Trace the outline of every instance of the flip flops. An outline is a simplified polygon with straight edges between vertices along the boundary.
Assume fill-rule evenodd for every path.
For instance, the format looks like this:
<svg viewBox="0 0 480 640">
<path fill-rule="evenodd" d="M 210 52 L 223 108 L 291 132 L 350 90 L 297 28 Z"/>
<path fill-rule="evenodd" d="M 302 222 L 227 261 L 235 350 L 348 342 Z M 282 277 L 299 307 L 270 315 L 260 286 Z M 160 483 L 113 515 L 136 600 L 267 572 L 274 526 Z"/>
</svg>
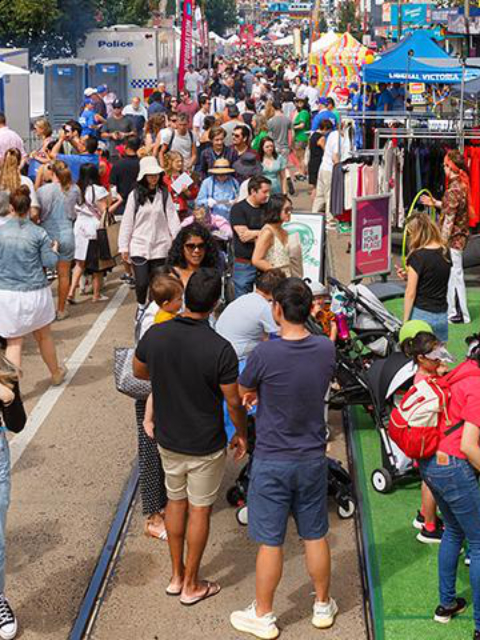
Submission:
<svg viewBox="0 0 480 640">
<path fill-rule="evenodd" d="M 200 596 L 187 600 L 180 598 L 180 603 L 184 606 L 193 606 L 209 598 L 217 595 L 221 590 L 220 584 L 206 581 L 207 588 L 205 593 Z"/>
</svg>

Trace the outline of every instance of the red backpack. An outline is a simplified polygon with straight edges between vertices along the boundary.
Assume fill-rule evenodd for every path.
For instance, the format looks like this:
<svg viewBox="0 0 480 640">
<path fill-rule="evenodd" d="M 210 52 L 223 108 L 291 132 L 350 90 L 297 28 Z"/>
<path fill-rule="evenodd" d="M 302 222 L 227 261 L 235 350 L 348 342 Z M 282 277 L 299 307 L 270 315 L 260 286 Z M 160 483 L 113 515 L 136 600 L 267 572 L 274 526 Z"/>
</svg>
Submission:
<svg viewBox="0 0 480 640">
<path fill-rule="evenodd" d="M 448 412 L 451 395 L 451 385 L 465 378 L 480 375 L 480 371 L 476 372 L 469 371 L 463 372 L 454 369 L 444 376 L 438 378 L 432 377 L 424 379 L 413 385 L 403 397 L 399 405 L 393 409 L 389 419 L 388 430 L 389 436 L 408 457 L 415 459 L 428 458 L 436 453 L 441 438 L 449 435 L 462 426 L 463 421 L 451 426 L 450 416 Z M 443 416 L 447 429 L 442 432 L 440 428 Z"/>
</svg>

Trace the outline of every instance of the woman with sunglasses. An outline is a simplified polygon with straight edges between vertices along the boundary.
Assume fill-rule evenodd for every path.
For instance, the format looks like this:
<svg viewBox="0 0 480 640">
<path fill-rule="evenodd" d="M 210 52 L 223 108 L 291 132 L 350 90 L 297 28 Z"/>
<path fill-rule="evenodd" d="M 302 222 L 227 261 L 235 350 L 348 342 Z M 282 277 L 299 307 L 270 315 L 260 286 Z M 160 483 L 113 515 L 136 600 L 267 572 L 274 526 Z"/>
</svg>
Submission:
<svg viewBox="0 0 480 640">
<path fill-rule="evenodd" d="M 174 240 L 169 251 L 167 259 L 167 267 L 180 278 L 185 288 L 191 275 L 201 267 L 206 267 L 219 269 L 220 265 L 220 255 L 215 240 L 209 230 L 204 226 L 196 222 L 190 225 L 182 228 Z"/>
<path fill-rule="evenodd" d="M 147 304 L 147 296 L 150 278 L 154 269 L 163 265 L 172 242 L 180 227 L 180 221 L 167 187 L 163 184 L 162 177 L 163 171 L 155 157 L 148 156 L 141 159 L 139 173 L 137 179 L 137 185 L 129 195 L 120 226 L 118 245 L 124 262 L 132 264 L 135 277 L 135 287 L 138 307 L 137 312 L 137 319 L 142 316 Z"/>
</svg>

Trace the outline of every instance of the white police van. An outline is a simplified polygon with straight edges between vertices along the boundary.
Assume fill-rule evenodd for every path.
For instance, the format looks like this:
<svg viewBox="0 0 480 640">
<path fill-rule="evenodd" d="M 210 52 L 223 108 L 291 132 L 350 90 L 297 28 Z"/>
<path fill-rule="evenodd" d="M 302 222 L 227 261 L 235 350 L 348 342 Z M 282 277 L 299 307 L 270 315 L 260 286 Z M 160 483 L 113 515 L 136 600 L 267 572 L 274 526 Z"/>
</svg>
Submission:
<svg viewBox="0 0 480 640">
<path fill-rule="evenodd" d="M 176 59 L 176 36 L 173 24 L 169 27 L 139 27 L 132 25 L 119 25 L 102 29 L 96 29 L 87 33 L 85 42 L 78 52 L 78 56 L 85 59 L 105 62 L 123 60 L 128 60 L 128 100 L 137 95 L 145 99 L 159 83 L 164 80 L 170 92 L 176 85 L 177 68 Z"/>
</svg>

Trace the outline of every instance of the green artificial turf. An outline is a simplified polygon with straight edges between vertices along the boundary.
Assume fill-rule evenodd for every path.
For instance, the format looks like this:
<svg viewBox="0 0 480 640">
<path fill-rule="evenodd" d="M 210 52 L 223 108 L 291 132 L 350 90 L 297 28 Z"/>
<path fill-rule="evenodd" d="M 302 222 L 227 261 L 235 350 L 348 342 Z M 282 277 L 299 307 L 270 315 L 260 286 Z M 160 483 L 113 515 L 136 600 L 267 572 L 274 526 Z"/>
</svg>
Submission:
<svg viewBox="0 0 480 640">
<path fill-rule="evenodd" d="M 468 579 L 468 568 L 464 566 L 462 555 L 458 573 L 458 595 L 466 597 L 470 607 L 466 612 L 446 625 L 433 622 L 433 614 L 438 602 L 437 573 L 437 558 L 439 545 L 425 545 L 416 540 L 417 531 L 412 527 L 412 522 L 420 505 L 420 481 L 399 485 L 389 494 L 380 494 L 373 489 L 370 479 L 373 470 L 382 466 L 379 436 L 369 415 L 359 408 L 353 412 L 354 419 L 353 442 L 357 474 L 360 484 L 363 522 L 367 532 L 371 574 L 374 587 L 372 595 L 375 609 L 374 622 L 377 640 L 461 640 L 472 637 L 473 624 L 470 589 Z M 473 322 L 469 325 L 450 325 L 448 348 L 461 362 L 466 352 L 465 337 L 480 329 L 480 290 L 469 291 L 469 306 Z M 392 312 L 401 317 L 403 300 L 395 300 L 386 304 Z"/>
</svg>

